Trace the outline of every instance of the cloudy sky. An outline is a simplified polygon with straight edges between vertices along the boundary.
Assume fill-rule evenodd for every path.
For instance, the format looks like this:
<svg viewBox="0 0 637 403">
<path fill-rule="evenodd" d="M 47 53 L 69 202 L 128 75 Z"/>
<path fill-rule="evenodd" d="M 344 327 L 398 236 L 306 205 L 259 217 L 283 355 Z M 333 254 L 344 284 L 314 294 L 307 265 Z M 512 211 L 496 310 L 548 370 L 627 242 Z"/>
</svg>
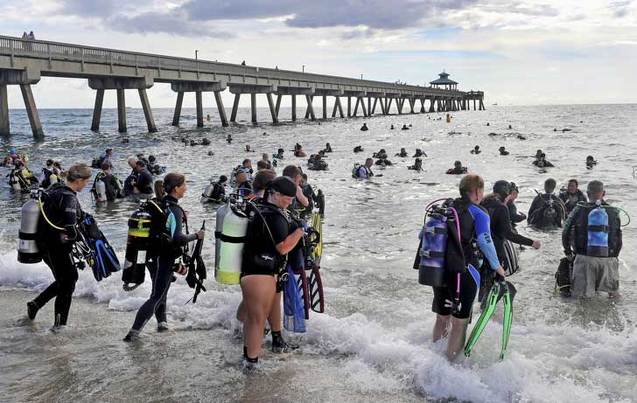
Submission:
<svg viewBox="0 0 637 403">
<path fill-rule="evenodd" d="M 245 60 L 250 65 L 299 70 L 305 65 L 306 71 L 389 81 L 399 80 L 421 85 L 433 79 L 444 69 L 465 89 L 480 89 L 486 91 L 488 103 L 513 104 L 622 103 L 637 101 L 637 1 L 627 0 L 223 0 L 0 0 L 0 34 L 14 36 L 30 30 L 40 39 L 187 57 L 193 57 L 196 48 L 200 58 L 235 63 Z M 44 78 L 34 89 L 39 107 L 91 107 L 95 97 L 85 80 Z M 173 106 L 175 97 L 167 85 L 157 84 L 149 92 L 153 107 Z M 22 107 L 19 92 L 14 87 L 10 92 L 10 106 Z M 115 105 L 115 94 L 106 94 L 106 106 Z M 129 104 L 134 107 L 140 104 L 131 93 Z"/>
</svg>

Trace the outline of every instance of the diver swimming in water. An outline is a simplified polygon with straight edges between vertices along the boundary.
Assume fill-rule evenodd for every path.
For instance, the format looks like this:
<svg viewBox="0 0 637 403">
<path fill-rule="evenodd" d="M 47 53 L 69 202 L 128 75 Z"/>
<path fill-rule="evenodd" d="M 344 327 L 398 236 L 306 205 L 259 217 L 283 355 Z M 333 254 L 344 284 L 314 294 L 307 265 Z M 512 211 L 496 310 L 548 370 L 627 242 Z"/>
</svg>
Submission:
<svg viewBox="0 0 637 403">
<path fill-rule="evenodd" d="M 467 167 L 463 166 L 462 165 L 461 161 L 457 160 L 454 163 L 454 168 L 452 168 L 446 171 L 446 174 L 453 175 L 455 175 L 466 174 L 468 171 Z"/>
</svg>

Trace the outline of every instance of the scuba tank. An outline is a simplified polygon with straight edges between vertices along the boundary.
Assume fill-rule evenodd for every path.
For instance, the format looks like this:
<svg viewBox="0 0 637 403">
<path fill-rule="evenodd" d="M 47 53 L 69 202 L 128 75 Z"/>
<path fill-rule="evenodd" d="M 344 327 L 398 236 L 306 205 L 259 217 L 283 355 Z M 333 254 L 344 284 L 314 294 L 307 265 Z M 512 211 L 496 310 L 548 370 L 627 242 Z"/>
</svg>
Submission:
<svg viewBox="0 0 637 403">
<path fill-rule="evenodd" d="M 247 230 L 248 222 L 248 216 L 234 205 L 228 203 L 219 208 L 216 213 L 215 250 L 215 277 L 218 282 L 224 284 L 238 284 L 240 280 L 242 257 Z"/>
<path fill-rule="evenodd" d="M 601 201 L 597 201 L 596 206 L 588 215 L 588 222 L 587 227 L 588 231 L 587 242 L 587 256 L 598 257 L 609 257 L 608 236 L 609 231 L 608 220 L 608 215 L 605 209 L 601 205 Z"/>
<path fill-rule="evenodd" d="M 19 232 L 18 251 L 18 262 L 28 264 L 37 263 L 42 260 L 36 242 L 37 231 L 40 214 L 40 208 L 39 203 L 35 198 L 26 202 L 21 209 L 21 224 Z"/>
<path fill-rule="evenodd" d="M 105 182 L 103 180 L 99 179 L 96 181 L 95 188 L 95 192 L 96 200 L 99 202 L 105 202 L 107 201 L 106 190 Z"/>
<path fill-rule="evenodd" d="M 429 214 L 429 218 L 426 222 L 420 234 L 421 241 L 421 245 L 419 253 L 420 257 L 419 270 L 419 284 L 437 287 L 444 286 L 445 282 L 445 257 L 448 235 L 446 209 L 442 208 L 438 208 L 434 206 L 433 210 Z"/>
<path fill-rule="evenodd" d="M 128 233 L 126 250 L 125 255 L 124 269 L 122 275 L 122 280 L 124 283 L 124 289 L 128 291 L 133 289 L 144 281 L 146 262 L 146 254 L 149 248 L 152 217 L 150 213 L 146 211 L 144 205 L 132 214 L 128 222 Z M 134 284 L 132 287 L 128 284 Z"/>
<path fill-rule="evenodd" d="M 210 183 L 210 184 L 207 185 L 203 192 L 202 197 L 207 198 L 211 198 L 214 188 L 214 184 L 212 180 Z"/>
</svg>

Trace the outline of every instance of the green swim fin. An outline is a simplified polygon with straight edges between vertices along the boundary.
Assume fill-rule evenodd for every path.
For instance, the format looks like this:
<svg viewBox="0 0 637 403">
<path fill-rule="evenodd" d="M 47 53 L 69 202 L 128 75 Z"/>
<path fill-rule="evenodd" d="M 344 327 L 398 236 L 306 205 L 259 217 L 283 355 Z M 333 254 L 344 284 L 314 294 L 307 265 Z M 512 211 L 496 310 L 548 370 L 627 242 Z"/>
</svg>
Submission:
<svg viewBox="0 0 637 403">
<path fill-rule="evenodd" d="M 498 301 L 501 295 L 500 291 L 501 289 L 500 283 L 496 282 L 492 287 L 487 297 L 487 304 L 477 321 L 468 339 L 464 349 L 464 354 L 468 357 L 481 335 L 488 322 L 494 313 Z"/>
<path fill-rule="evenodd" d="M 506 282 L 504 286 L 505 290 L 503 296 L 504 311 L 503 320 L 503 324 L 502 343 L 501 347 L 500 360 L 503 360 L 507 349 L 509 340 L 512 322 L 513 314 L 512 309 L 513 311 L 512 302 L 514 297 L 517 291 L 512 283 Z"/>
</svg>

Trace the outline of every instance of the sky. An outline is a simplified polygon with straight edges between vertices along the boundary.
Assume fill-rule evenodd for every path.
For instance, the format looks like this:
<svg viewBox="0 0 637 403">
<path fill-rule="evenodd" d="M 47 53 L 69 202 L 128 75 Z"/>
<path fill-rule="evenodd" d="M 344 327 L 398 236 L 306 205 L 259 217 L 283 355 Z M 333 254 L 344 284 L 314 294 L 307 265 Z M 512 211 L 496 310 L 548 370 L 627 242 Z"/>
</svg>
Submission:
<svg viewBox="0 0 637 403">
<path fill-rule="evenodd" d="M 321 73 L 394 82 L 398 80 L 412 84 L 425 85 L 445 69 L 459 84 L 459 90 L 485 90 L 486 104 L 513 105 L 616 103 L 637 103 L 637 0 L 311 0 L 0 0 L 0 35 L 17 36 L 32 30 L 38 39 L 192 58 L 197 48 L 200 59 L 214 60 L 285 69 Z M 44 77 L 33 89 L 39 108 L 91 108 L 95 95 L 85 80 Z M 157 83 L 148 92 L 152 107 L 173 107 L 176 97 L 167 84 Z M 12 87 L 9 92 L 10 108 L 23 108 L 20 91 Z M 115 106 L 115 91 L 106 91 L 105 107 Z M 131 91 L 126 103 L 133 107 L 140 106 L 136 94 Z M 194 105 L 194 94 L 185 97 L 185 107 Z M 212 94 L 205 94 L 205 102 L 213 106 Z M 223 96 L 227 108 L 231 105 L 230 93 Z"/>
</svg>

